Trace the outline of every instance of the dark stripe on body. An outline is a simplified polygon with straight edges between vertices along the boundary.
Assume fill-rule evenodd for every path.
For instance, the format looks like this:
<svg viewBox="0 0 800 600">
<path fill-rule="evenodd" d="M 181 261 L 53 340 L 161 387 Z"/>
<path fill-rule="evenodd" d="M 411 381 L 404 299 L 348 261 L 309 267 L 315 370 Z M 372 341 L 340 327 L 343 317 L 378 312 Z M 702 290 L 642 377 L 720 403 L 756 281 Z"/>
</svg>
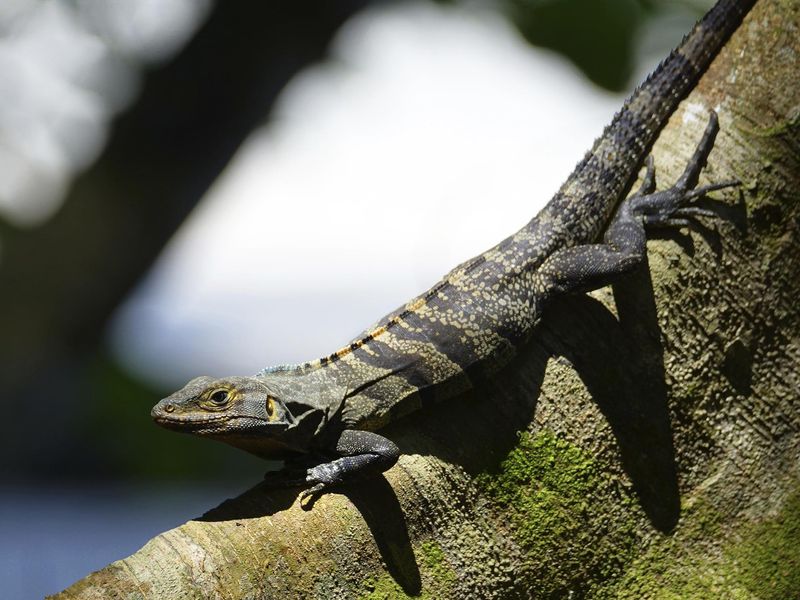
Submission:
<svg viewBox="0 0 800 600">
<path fill-rule="evenodd" d="M 430 369 L 428 364 L 424 357 L 398 351 L 390 345 L 374 339 L 370 345 L 369 351 L 360 347 L 353 355 L 353 359 L 369 366 L 392 371 L 394 376 L 399 377 L 415 388 L 421 399 L 431 397 L 432 387 L 437 382 Z M 377 382 L 373 387 L 367 386 L 363 392 L 366 396 L 373 398 L 380 404 L 385 404 L 386 398 L 380 393 L 381 383 Z"/>
</svg>

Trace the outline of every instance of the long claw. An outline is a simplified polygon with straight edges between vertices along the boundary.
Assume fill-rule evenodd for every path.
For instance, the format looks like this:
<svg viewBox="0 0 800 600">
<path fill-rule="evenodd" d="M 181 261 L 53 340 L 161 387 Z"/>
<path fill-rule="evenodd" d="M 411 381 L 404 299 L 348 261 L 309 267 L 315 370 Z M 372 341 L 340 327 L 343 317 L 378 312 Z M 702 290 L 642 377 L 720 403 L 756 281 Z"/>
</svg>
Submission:
<svg viewBox="0 0 800 600">
<path fill-rule="evenodd" d="M 321 482 L 301 492 L 300 497 L 300 505 L 303 510 L 310 510 L 312 507 L 315 500 L 315 496 L 324 490 L 327 486 Z"/>
<path fill-rule="evenodd" d="M 645 179 L 639 191 L 633 195 L 632 210 L 642 217 L 644 225 L 652 227 L 664 227 L 668 226 L 683 227 L 690 225 L 689 218 L 703 217 L 715 219 L 718 215 L 710 210 L 689 204 L 691 200 L 705 195 L 710 192 L 741 185 L 740 181 L 732 180 L 696 187 L 699 176 L 713 147 L 714 141 L 719 128 L 717 114 L 710 110 L 709 121 L 703 135 L 680 178 L 672 187 L 664 191 L 644 194 L 643 193 L 651 183 L 650 179 L 654 173 L 652 162 L 648 157 Z"/>
<path fill-rule="evenodd" d="M 692 217 L 698 217 L 717 218 L 719 215 L 713 211 L 695 206 L 687 206 L 679 208 L 673 212 L 672 216 L 685 217 L 691 216 Z"/>
<path fill-rule="evenodd" d="M 705 195 L 709 192 L 727 188 L 740 186 L 741 182 L 737 180 L 731 180 L 729 181 L 703 186 L 692 190 L 686 193 L 685 197 L 687 200 Z"/>
<path fill-rule="evenodd" d="M 719 130 L 718 116 L 714 110 L 710 110 L 708 123 L 701 139 L 693 155 L 688 162 L 684 171 L 676 183 L 674 187 L 680 190 L 688 190 L 695 187 L 700 173 L 704 167 L 708 157 L 713 147 L 716 136 Z"/>
<path fill-rule="evenodd" d="M 690 227 L 690 221 L 684 218 L 677 218 L 671 217 L 659 224 L 659 226 L 666 227 L 677 227 L 675 228 Z"/>
<path fill-rule="evenodd" d="M 637 191 L 632 196 L 644 196 L 653 193 L 656 185 L 655 178 L 655 169 L 653 155 L 649 155 L 646 159 L 646 171 L 642 183 Z"/>
</svg>

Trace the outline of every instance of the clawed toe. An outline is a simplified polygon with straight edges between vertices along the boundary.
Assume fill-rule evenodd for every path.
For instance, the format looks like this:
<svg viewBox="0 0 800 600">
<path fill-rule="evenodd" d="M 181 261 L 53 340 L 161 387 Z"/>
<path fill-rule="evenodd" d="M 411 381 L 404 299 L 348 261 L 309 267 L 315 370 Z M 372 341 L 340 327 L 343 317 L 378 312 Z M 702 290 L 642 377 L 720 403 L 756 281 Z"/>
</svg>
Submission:
<svg viewBox="0 0 800 600">
<path fill-rule="evenodd" d="M 686 218 L 674 217 L 664 217 L 660 215 L 649 215 L 644 217 L 644 224 L 649 227 L 657 227 L 661 228 L 670 227 L 678 227 L 676 228 L 687 227 L 690 225 L 690 221 Z"/>
<path fill-rule="evenodd" d="M 648 155 L 646 162 L 646 172 L 641 185 L 634 195 L 635 196 L 645 196 L 653 193 L 656 187 L 654 159 L 652 155 Z"/>
<path fill-rule="evenodd" d="M 719 217 L 717 213 L 708 209 L 692 205 L 693 206 L 682 206 L 670 211 L 659 211 L 655 213 L 643 215 L 643 221 L 646 227 L 685 227 L 689 225 L 692 219 L 700 217 L 715 219 Z"/>
<path fill-rule="evenodd" d="M 299 496 L 301 509 L 310 510 L 316 500 L 316 497 L 325 490 L 326 486 L 324 483 L 320 482 L 310 488 L 303 490 Z"/>
<path fill-rule="evenodd" d="M 713 219 L 719 216 L 715 211 L 692 204 L 687 206 L 688 201 L 704 196 L 707 192 L 733 187 L 741 184 L 737 181 L 728 181 L 720 183 L 708 185 L 688 191 L 684 191 L 677 187 L 650 195 L 637 198 L 639 209 L 646 227 L 661 227 L 674 226 L 683 227 L 688 225 L 691 219 L 701 217 Z"/>
<path fill-rule="evenodd" d="M 732 180 L 696 187 L 699 175 L 704 166 L 713 146 L 714 140 L 719 128 L 716 113 L 711 111 L 708 125 L 700 142 L 681 176 L 673 187 L 660 192 L 653 192 L 655 169 L 651 160 L 648 156 L 646 173 L 641 188 L 631 196 L 633 212 L 640 215 L 645 226 L 654 227 L 664 227 L 668 226 L 685 227 L 694 219 L 699 217 L 714 218 L 718 216 L 715 212 L 688 203 L 713 191 L 739 186 L 741 182 Z"/>
<path fill-rule="evenodd" d="M 697 217 L 716 218 L 719 216 L 714 211 L 696 206 L 685 206 L 687 207 L 682 207 L 676 210 L 672 213 L 672 217 Z"/>
<path fill-rule="evenodd" d="M 686 200 L 700 197 L 705 195 L 710 192 L 723 189 L 740 186 L 741 182 L 737 180 L 731 180 L 723 182 L 702 186 L 689 191 L 684 196 Z"/>
</svg>

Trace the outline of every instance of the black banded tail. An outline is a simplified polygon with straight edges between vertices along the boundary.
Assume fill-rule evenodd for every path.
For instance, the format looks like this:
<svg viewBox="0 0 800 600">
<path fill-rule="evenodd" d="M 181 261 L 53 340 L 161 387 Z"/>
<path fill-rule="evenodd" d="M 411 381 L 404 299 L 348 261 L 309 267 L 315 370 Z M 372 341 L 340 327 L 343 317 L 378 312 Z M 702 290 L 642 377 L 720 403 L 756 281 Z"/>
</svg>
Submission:
<svg viewBox="0 0 800 600">
<path fill-rule="evenodd" d="M 573 243 L 587 243 L 596 239 L 605 226 L 621 196 L 632 185 L 643 158 L 652 146 L 669 117 L 692 89 L 754 4 L 756 0 L 719 0 L 670 54 L 631 95 L 556 195 L 540 214 L 551 215 L 571 215 L 570 224 L 579 235 Z"/>
</svg>

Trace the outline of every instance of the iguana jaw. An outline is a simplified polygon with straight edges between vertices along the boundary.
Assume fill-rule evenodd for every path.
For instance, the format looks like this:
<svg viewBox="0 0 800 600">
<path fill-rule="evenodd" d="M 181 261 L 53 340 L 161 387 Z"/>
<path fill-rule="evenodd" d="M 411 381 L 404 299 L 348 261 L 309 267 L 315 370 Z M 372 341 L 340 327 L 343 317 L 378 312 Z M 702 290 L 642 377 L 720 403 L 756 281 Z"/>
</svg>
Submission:
<svg viewBox="0 0 800 600">
<path fill-rule="evenodd" d="M 158 403 L 150 413 L 154 421 L 159 425 L 168 429 L 200 435 L 223 431 L 229 427 L 228 422 L 232 419 L 227 415 L 218 414 L 216 415 L 207 414 L 197 415 L 186 414 L 178 415 L 172 415 L 165 411 L 165 407 Z M 168 407 L 171 405 L 164 405 Z"/>
<path fill-rule="evenodd" d="M 206 437 L 218 440 L 264 458 L 279 458 L 297 451 L 279 438 L 288 426 L 284 424 L 272 423 L 265 419 L 237 415 L 215 414 L 188 414 L 174 415 L 165 410 L 168 404 L 158 403 L 150 413 L 156 423 L 164 428 L 184 433 Z"/>
<path fill-rule="evenodd" d="M 236 414 L 191 413 L 173 414 L 174 406 L 168 403 L 159 403 L 151 410 L 151 416 L 157 424 L 167 429 L 204 436 L 220 436 L 234 433 L 240 435 L 250 432 L 263 435 L 264 429 L 269 428 L 276 432 L 287 429 L 285 424 L 272 423 L 268 420 L 253 416 L 247 416 Z"/>
</svg>

